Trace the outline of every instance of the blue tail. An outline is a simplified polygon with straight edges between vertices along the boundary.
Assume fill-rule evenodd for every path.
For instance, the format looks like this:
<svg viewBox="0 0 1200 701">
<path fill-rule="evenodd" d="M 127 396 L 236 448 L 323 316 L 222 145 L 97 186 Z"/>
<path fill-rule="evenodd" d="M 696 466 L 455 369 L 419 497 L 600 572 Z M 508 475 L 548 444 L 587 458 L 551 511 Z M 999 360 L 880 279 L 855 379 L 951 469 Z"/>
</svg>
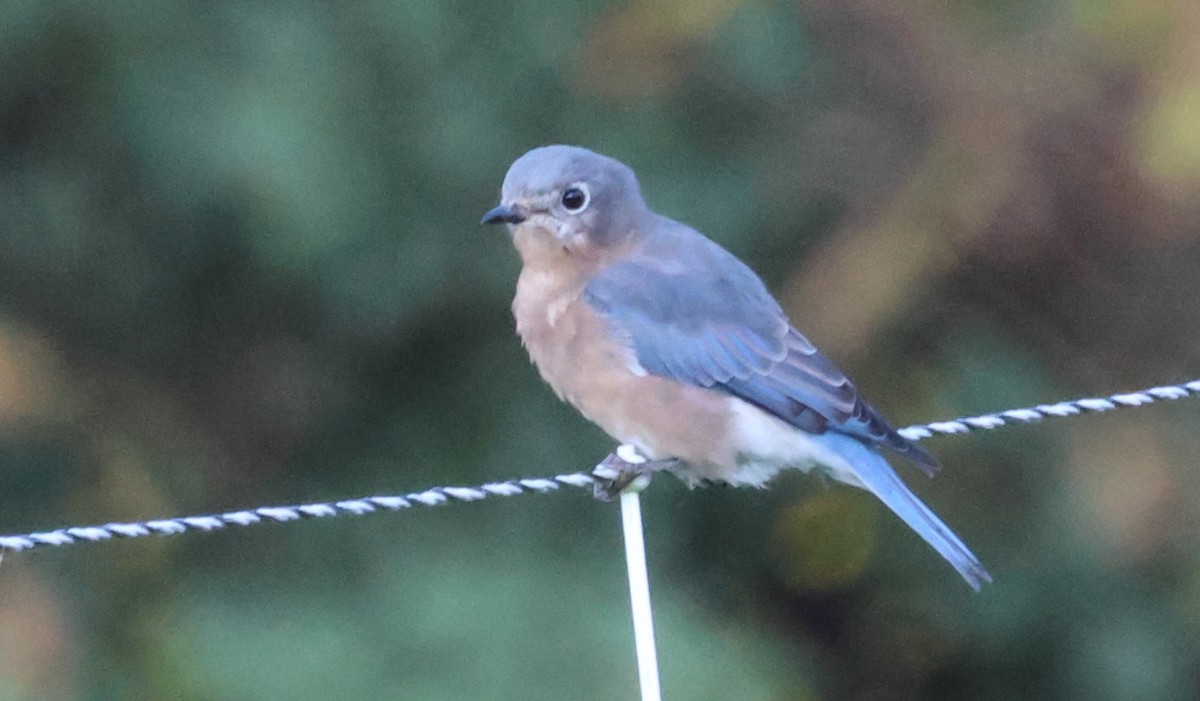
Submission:
<svg viewBox="0 0 1200 701">
<path fill-rule="evenodd" d="M 845 459 L 859 486 L 873 493 L 898 516 L 924 539 L 956 569 L 972 588 L 978 591 L 985 582 L 990 583 L 993 579 L 973 553 L 902 481 L 884 457 L 852 437 L 831 432 L 814 438 Z M 834 478 L 854 484 L 852 480 L 834 472 Z"/>
</svg>

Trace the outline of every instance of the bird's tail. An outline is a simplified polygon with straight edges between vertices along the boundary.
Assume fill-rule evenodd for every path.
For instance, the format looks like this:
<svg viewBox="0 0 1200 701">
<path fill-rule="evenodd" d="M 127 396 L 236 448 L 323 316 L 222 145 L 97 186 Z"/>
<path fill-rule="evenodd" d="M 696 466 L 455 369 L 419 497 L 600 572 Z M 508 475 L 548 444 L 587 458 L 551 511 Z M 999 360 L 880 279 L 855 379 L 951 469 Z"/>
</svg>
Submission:
<svg viewBox="0 0 1200 701">
<path fill-rule="evenodd" d="M 984 583 L 992 582 L 991 576 L 967 546 L 906 486 L 883 456 L 851 437 L 834 433 L 827 433 L 817 438 L 847 461 L 849 469 L 859 486 L 873 493 L 898 516 L 924 539 L 956 569 L 972 588 L 978 591 Z M 834 477 L 854 484 L 851 479 L 835 470 Z"/>
</svg>

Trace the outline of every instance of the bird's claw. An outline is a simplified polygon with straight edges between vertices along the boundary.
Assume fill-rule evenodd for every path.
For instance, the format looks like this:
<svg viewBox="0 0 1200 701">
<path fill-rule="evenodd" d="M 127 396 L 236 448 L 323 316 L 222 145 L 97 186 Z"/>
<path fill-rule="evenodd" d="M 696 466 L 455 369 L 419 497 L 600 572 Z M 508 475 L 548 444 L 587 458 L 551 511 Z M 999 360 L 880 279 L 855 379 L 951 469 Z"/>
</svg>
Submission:
<svg viewBox="0 0 1200 701">
<path fill-rule="evenodd" d="M 622 445 L 604 459 L 593 472 L 597 479 L 593 486 L 593 494 L 596 499 L 607 502 L 612 500 L 625 491 L 641 491 L 647 486 L 653 473 L 660 471 L 675 463 L 674 459 L 650 461 L 639 454 L 632 446 Z"/>
</svg>

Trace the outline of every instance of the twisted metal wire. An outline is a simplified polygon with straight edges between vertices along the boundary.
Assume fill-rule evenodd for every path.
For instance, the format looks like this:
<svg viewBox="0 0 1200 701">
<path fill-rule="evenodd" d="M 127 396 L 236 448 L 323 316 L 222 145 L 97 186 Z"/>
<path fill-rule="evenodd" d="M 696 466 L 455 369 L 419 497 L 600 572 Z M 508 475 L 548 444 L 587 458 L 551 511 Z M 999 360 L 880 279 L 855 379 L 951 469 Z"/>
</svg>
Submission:
<svg viewBox="0 0 1200 701">
<path fill-rule="evenodd" d="M 586 488 L 615 477 L 612 468 L 603 463 L 590 473 L 571 473 L 542 478 L 515 479 L 469 487 L 442 486 L 408 494 L 372 496 L 333 502 L 321 502 L 289 506 L 267 506 L 219 514 L 181 517 L 137 522 L 72 527 L 17 535 L 0 536 L 0 557 L 6 551 L 19 552 L 39 548 L 122 538 L 138 538 L 151 535 L 169 536 L 192 531 L 208 532 L 231 526 L 249 526 L 266 521 L 283 523 L 304 518 L 323 518 L 341 515 L 361 516 L 382 510 L 397 511 L 418 505 L 436 506 L 452 502 L 473 502 L 490 497 L 553 492 L 563 486 Z M 978 430 L 989 430 L 1012 424 L 1027 424 L 1046 418 L 1070 417 L 1086 413 L 1100 413 L 1120 408 L 1141 406 L 1164 400 L 1176 400 L 1200 393 L 1200 379 L 1182 384 L 1161 386 L 1099 398 L 1085 398 L 933 423 L 914 425 L 898 430 L 906 439 L 917 441 L 935 436 L 967 433 Z"/>
<path fill-rule="evenodd" d="M 996 413 L 925 424 L 919 424 L 900 429 L 899 433 L 909 440 L 918 441 L 938 434 L 945 435 L 968 433 L 977 430 L 989 430 L 1011 424 L 1027 424 L 1046 418 L 1068 417 L 1086 413 L 1101 413 L 1120 408 L 1141 406 L 1164 400 L 1176 400 L 1200 393 L 1200 379 L 1182 384 L 1158 386 L 1130 393 L 1116 394 L 1100 398 L 1085 398 L 1027 408 L 1014 409 Z"/>
</svg>

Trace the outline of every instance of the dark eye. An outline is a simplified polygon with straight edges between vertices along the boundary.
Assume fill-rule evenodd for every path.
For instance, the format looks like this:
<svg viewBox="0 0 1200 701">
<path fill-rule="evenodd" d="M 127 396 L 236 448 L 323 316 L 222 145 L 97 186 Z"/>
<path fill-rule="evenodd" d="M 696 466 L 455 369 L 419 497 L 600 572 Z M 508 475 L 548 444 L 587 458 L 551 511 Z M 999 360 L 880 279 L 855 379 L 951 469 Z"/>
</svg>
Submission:
<svg viewBox="0 0 1200 701">
<path fill-rule="evenodd" d="M 566 210 L 571 213 L 577 213 L 583 210 L 587 205 L 589 201 L 589 194 L 586 188 L 581 185 L 574 185 L 564 190 L 561 196 L 561 203 Z"/>
</svg>

